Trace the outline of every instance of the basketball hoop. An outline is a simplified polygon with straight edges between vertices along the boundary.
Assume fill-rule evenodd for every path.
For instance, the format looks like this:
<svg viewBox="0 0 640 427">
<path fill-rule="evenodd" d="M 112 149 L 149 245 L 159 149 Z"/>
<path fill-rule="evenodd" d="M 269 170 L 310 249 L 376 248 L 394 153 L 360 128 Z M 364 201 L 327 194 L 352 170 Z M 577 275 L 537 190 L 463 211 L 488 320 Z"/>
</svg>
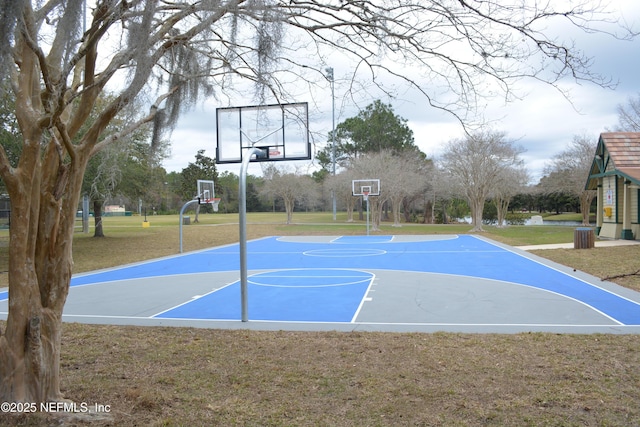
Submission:
<svg viewBox="0 0 640 427">
<path fill-rule="evenodd" d="M 212 205 L 214 212 L 218 212 L 218 206 L 221 199 L 219 198 L 211 198 L 213 199 L 209 199 L 205 200 L 205 203 L 209 203 Z"/>
<path fill-rule="evenodd" d="M 215 184 L 213 180 L 203 180 L 199 179 L 196 180 L 197 188 L 196 196 L 191 200 L 186 202 L 181 209 L 179 214 L 180 218 L 179 227 L 180 225 L 179 237 L 180 253 L 182 253 L 183 245 L 183 235 L 182 231 L 184 222 L 188 217 L 184 217 L 183 215 L 188 206 L 197 203 L 198 206 L 196 211 L 196 215 L 199 213 L 200 205 L 210 204 L 212 207 L 214 212 L 218 212 L 218 206 L 221 199 L 215 197 Z"/>
<path fill-rule="evenodd" d="M 362 196 L 365 203 L 366 201 L 367 211 L 367 235 L 369 235 L 369 196 L 380 196 L 380 179 L 357 179 L 352 181 L 352 196 Z"/>
</svg>

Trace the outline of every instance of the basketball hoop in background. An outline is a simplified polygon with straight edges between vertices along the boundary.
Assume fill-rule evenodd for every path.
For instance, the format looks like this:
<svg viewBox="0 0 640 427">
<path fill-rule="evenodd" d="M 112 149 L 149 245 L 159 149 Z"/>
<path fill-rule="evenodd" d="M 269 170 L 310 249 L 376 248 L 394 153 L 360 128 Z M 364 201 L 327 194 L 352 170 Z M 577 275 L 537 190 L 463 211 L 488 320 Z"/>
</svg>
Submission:
<svg viewBox="0 0 640 427">
<path fill-rule="evenodd" d="M 202 205 L 211 204 L 215 213 L 218 211 L 218 205 L 221 199 L 215 197 L 215 185 L 213 180 L 197 180 L 197 197 L 198 204 Z"/>
<path fill-rule="evenodd" d="M 380 179 L 358 179 L 352 181 L 352 196 L 363 196 L 363 200 L 367 201 L 370 196 L 380 196 Z"/>
<path fill-rule="evenodd" d="M 215 184 L 213 180 L 197 180 L 197 192 L 195 197 L 191 200 L 185 203 L 181 209 L 179 215 L 179 250 L 181 254 L 183 251 L 183 226 L 185 219 L 189 219 L 189 217 L 184 217 L 184 213 L 188 206 L 197 203 L 198 207 L 201 205 L 210 204 L 212 207 L 214 212 L 217 212 L 220 199 L 215 197 Z"/>
<path fill-rule="evenodd" d="M 380 179 L 361 179 L 357 180 L 352 180 L 352 196 L 362 196 L 367 206 L 367 235 L 369 235 L 369 196 L 380 196 Z"/>
</svg>

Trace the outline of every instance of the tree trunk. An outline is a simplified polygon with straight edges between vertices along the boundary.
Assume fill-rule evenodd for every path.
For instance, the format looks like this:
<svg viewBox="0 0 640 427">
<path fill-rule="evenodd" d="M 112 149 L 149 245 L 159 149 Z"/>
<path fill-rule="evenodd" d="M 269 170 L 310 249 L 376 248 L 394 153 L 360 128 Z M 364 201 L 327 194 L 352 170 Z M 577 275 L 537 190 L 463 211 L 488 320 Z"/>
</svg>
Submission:
<svg viewBox="0 0 640 427">
<path fill-rule="evenodd" d="M 95 223 L 94 237 L 104 237 L 102 218 L 102 212 L 103 202 L 99 200 L 93 200 L 94 216 L 94 225 Z"/>
<path fill-rule="evenodd" d="M 380 226 L 382 214 L 383 205 L 384 203 L 379 200 L 379 197 L 369 197 L 369 205 L 370 227 L 372 231 L 380 231 Z"/>
<path fill-rule="evenodd" d="M 404 217 L 405 222 L 408 223 L 412 222 L 412 212 L 413 214 L 411 207 L 413 200 L 411 200 L 407 197 L 402 199 L 402 210 Z"/>
<path fill-rule="evenodd" d="M 6 329 L 0 339 L 0 400 L 4 402 L 31 402 L 36 403 L 62 400 L 60 389 L 60 353 L 62 313 L 68 292 L 72 271 L 72 243 L 75 218 L 86 160 L 77 158 L 75 165 L 62 165 L 53 143 L 49 144 L 41 160 L 39 141 L 42 135 L 34 135 L 24 132 L 25 141 L 21 165 L 12 174 L 4 176 L 12 205 L 13 214 L 10 228 L 9 259 L 9 306 Z"/>
<path fill-rule="evenodd" d="M 423 211 L 424 212 L 424 216 L 423 223 L 426 224 L 433 224 L 435 215 L 434 216 L 435 203 L 431 203 L 433 202 L 425 197 Z"/>
<path fill-rule="evenodd" d="M 493 200 L 496 207 L 497 215 L 497 227 L 501 228 L 506 226 L 506 216 L 508 212 L 509 202 L 510 204 L 510 198 L 506 197 L 505 198 L 497 197 Z"/>
<path fill-rule="evenodd" d="M 447 224 L 449 223 L 448 221 L 447 204 L 443 203 L 442 204 L 442 212 L 443 224 Z M 449 201 L 448 203 L 450 203 Z"/>
<path fill-rule="evenodd" d="M 482 219 L 484 204 L 484 197 L 482 198 L 470 198 L 469 200 L 471 212 L 472 222 L 473 227 L 471 232 L 483 232 L 484 230 L 482 227 Z"/>
<path fill-rule="evenodd" d="M 393 227 L 400 227 L 402 226 L 400 216 L 401 218 L 401 210 L 402 198 L 397 199 L 399 200 L 395 200 L 391 199 L 392 209 L 392 213 L 394 220 Z"/>
<path fill-rule="evenodd" d="M 195 209 L 195 216 L 194 223 L 198 223 L 199 221 L 199 215 L 201 206 L 200 203 L 197 203 Z"/>
<path fill-rule="evenodd" d="M 355 197 L 348 195 L 346 201 L 347 218 L 347 222 L 352 222 L 354 221 L 353 216 L 354 209 L 356 201 L 360 199 Z"/>
<path fill-rule="evenodd" d="M 295 199 L 287 197 L 285 197 L 284 200 L 286 213 L 287 217 L 286 224 L 291 224 L 293 211 L 294 209 Z"/>
<path fill-rule="evenodd" d="M 581 193 L 579 198 L 580 200 L 580 207 L 582 215 L 582 225 L 586 226 L 590 225 L 589 218 L 591 204 L 596 195 L 596 191 L 590 190 L 586 190 Z"/>
</svg>

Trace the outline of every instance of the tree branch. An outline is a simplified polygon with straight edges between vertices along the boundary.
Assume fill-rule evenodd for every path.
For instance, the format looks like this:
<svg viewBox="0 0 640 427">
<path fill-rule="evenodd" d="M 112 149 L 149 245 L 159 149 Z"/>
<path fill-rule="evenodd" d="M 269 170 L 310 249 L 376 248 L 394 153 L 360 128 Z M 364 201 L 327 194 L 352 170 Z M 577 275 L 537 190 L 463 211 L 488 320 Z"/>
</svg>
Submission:
<svg viewBox="0 0 640 427">
<path fill-rule="evenodd" d="M 629 277 L 640 275 L 640 269 L 636 271 L 631 273 L 626 273 L 615 275 L 605 277 L 600 280 L 604 281 L 607 281 L 613 279 Z"/>
<path fill-rule="evenodd" d="M 90 156 L 92 156 L 99 152 L 111 143 L 130 135 L 144 125 L 153 121 L 158 111 L 159 105 L 173 93 L 170 91 L 157 98 L 155 102 L 151 107 L 149 112 L 146 116 L 127 126 L 120 131 L 109 136 L 93 146 Z M 173 89 L 175 92 L 176 88 Z"/>
</svg>

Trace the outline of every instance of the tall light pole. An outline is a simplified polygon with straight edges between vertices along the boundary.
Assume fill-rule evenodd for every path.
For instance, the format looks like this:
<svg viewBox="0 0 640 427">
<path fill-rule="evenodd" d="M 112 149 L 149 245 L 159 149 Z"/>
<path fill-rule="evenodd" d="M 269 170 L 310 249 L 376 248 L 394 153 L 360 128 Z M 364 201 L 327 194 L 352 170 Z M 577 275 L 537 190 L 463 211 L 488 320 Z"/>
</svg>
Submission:
<svg viewBox="0 0 640 427">
<path fill-rule="evenodd" d="M 327 67 L 325 70 L 326 74 L 326 78 L 330 81 L 331 85 L 332 111 L 332 131 L 331 135 L 332 151 L 332 175 L 335 176 L 336 172 L 336 163 L 335 140 L 335 96 L 334 91 L 335 87 L 334 76 L 334 71 L 332 67 Z M 333 217 L 333 220 L 336 221 L 336 197 L 335 190 L 332 190 Z"/>
</svg>

